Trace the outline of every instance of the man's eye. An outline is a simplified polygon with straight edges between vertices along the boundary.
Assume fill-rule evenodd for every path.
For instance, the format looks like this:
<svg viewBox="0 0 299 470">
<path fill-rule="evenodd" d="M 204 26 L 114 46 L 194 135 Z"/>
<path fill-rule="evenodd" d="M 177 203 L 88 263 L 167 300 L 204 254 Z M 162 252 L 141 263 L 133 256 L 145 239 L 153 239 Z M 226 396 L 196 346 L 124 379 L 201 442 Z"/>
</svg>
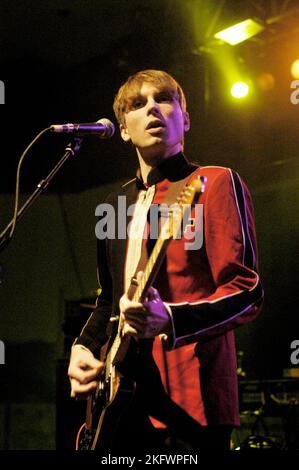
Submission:
<svg viewBox="0 0 299 470">
<path fill-rule="evenodd" d="M 165 94 L 161 94 L 156 97 L 156 101 L 159 102 L 172 102 L 173 100 L 172 96 L 166 93 Z"/>
<path fill-rule="evenodd" d="M 142 100 L 134 100 L 131 105 L 131 109 L 137 109 L 143 106 L 144 104 Z"/>
</svg>

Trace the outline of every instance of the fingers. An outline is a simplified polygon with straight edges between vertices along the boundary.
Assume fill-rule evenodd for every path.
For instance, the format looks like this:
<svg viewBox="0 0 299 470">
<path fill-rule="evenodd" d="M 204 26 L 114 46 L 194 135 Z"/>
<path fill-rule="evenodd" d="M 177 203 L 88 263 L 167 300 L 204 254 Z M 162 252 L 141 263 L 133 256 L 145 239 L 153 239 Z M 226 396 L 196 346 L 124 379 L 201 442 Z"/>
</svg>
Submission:
<svg viewBox="0 0 299 470">
<path fill-rule="evenodd" d="M 120 302 L 120 310 L 123 314 L 140 312 L 141 313 L 146 313 L 147 309 L 144 307 L 142 303 L 129 300 L 128 296 L 126 294 L 121 297 Z"/>
<path fill-rule="evenodd" d="M 79 398 L 85 398 L 93 390 L 97 387 L 97 381 L 95 380 L 99 375 L 104 365 L 104 363 L 96 359 L 93 355 L 91 351 L 76 344 L 72 349 L 70 362 L 68 370 L 71 386 L 71 397 Z"/>
<path fill-rule="evenodd" d="M 75 344 L 77 345 L 72 346 L 71 355 L 71 363 L 76 363 L 80 361 L 83 363 L 80 365 L 86 364 L 86 368 L 91 367 L 89 368 L 101 366 L 102 362 L 95 358 L 91 351 L 87 348 L 79 344 Z"/>
<path fill-rule="evenodd" d="M 145 299 L 145 303 L 148 302 L 157 302 L 161 300 L 160 296 L 156 288 L 150 287 L 147 291 Z"/>
<path fill-rule="evenodd" d="M 92 368 L 87 370 L 85 370 L 78 364 L 79 365 L 70 366 L 68 372 L 69 377 L 72 379 L 76 379 L 79 383 L 84 384 L 86 384 L 99 375 L 101 368 L 101 367 Z"/>
<path fill-rule="evenodd" d="M 149 322 L 149 317 L 143 319 L 134 316 L 130 317 L 126 317 L 123 326 L 123 334 L 129 334 L 134 337 L 139 338 L 151 338 L 155 336 L 159 333 L 159 326 L 156 320 L 152 319 Z"/>
<path fill-rule="evenodd" d="M 160 296 L 157 290 L 153 287 L 149 287 L 146 293 L 146 299 L 149 300 L 155 300 L 156 298 L 160 299 Z M 141 281 L 144 273 L 141 271 L 140 270 L 137 274 L 137 279 L 138 285 Z"/>
<path fill-rule="evenodd" d="M 125 335 L 129 335 L 135 337 L 139 337 L 139 328 L 135 328 L 128 323 L 126 321 L 123 328 L 123 334 Z"/>
<path fill-rule="evenodd" d="M 97 376 L 100 372 L 104 364 L 104 363 L 94 358 L 91 352 L 87 352 L 83 349 L 79 350 L 79 349 L 72 353 L 68 371 L 69 378 L 74 378 L 82 382 L 86 382 Z"/>
<path fill-rule="evenodd" d="M 91 355 L 87 357 L 89 358 L 84 357 L 84 360 L 81 361 L 81 367 L 84 367 L 84 363 L 87 370 L 89 368 L 99 369 L 97 368 L 101 369 L 103 362 L 97 359 L 92 355 Z"/>
<path fill-rule="evenodd" d="M 144 316 L 140 315 L 136 315 L 135 313 L 129 314 L 131 313 L 126 313 L 125 320 L 126 323 L 135 328 L 141 328 L 145 326 L 147 322 L 147 320 Z"/>
<path fill-rule="evenodd" d="M 76 397 L 84 398 L 89 395 L 92 391 L 96 389 L 98 383 L 96 379 L 99 375 L 101 369 L 92 369 L 87 371 L 83 371 L 77 367 L 70 367 L 68 374 L 70 379 L 71 387 L 71 397 Z"/>
<path fill-rule="evenodd" d="M 78 360 L 73 363 L 83 371 L 88 371 L 92 370 L 97 371 L 99 372 L 101 369 L 103 365 L 103 362 L 96 359 L 90 359 L 89 357 L 87 361 L 85 357 L 83 358 L 78 358 Z"/>
<path fill-rule="evenodd" d="M 74 398 L 81 398 L 83 399 L 87 397 L 92 391 L 96 389 L 98 384 L 97 381 L 93 381 L 87 384 L 81 384 L 80 382 L 75 379 L 71 379 L 71 397 Z"/>
<path fill-rule="evenodd" d="M 133 301 L 128 298 L 127 294 L 124 294 L 120 300 L 120 307 L 121 317 L 123 324 L 123 333 L 131 335 L 140 338 L 152 338 L 160 334 L 169 320 L 169 315 L 166 310 L 159 293 L 154 287 L 151 287 L 147 290 L 145 299 L 142 303 Z M 139 283 L 143 275 L 143 271 L 137 272 L 137 280 Z"/>
</svg>

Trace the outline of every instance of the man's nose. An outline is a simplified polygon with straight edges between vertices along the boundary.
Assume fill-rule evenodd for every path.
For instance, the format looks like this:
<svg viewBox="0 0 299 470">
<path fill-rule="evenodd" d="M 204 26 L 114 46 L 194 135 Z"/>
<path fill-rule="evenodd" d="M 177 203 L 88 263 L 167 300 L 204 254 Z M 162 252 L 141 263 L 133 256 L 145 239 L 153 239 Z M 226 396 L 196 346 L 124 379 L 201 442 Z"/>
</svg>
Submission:
<svg viewBox="0 0 299 470">
<path fill-rule="evenodd" d="M 147 109 L 148 113 L 155 112 L 159 112 L 159 103 L 153 98 L 149 98 L 147 104 Z"/>
</svg>

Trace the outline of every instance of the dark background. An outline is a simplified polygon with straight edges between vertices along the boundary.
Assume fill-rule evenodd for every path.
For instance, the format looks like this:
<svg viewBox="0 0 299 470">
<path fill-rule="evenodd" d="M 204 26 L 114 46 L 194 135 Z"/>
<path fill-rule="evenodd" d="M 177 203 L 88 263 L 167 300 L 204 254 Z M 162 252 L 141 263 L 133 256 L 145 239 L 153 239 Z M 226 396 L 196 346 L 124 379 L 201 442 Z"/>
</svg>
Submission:
<svg viewBox="0 0 299 470">
<path fill-rule="evenodd" d="M 112 110 L 113 98 L 119 86 L 131 74 L 143 68 L 161 68 L 172 73 L 185 89 L 192 127 L 186 138 L 185 152 L 191 161 L 233 167 L 248 184 L 254 199 L 261 271 L 266 296 L 263 314 L 251 324 L 246 325 L 236 332 L 237 349 L 244 352 L 243 366 L 248 378 L 281 379 L 284 369 L 290 369 L 290 343 L 298 337 L 297 302 L 298 280 L 298 217 L 299 189 L 298 146 L 299 142 L 298 119 L 299 107 L 290 103 L 291 63 L 299 57 L 298 1 L 271 1 L 129 0 L 13 2 L 2 0 L 0 4 L 0 79 L 5 83 L 5 104 L 0 107 L 1 158 L 0 177 L 0 222 L 3 229 L 12 216 L 17 162 L 22 152 L 37 133 L 51 124 L 67 122 L 92 122 L 105 116 L 115 122 Z M 61 424 L 64 409 L 77 406 L 67 400 L 66 366 L 70 342 L 89 312 L 88 308 L 78 306 L 83 299 L 90 303 L 97 292 L 94 225 L 94 209 L 113 186 L 131 178 L 136 168 L 136 158 L 132 148 L 123 144 L 117 132 L 109 142 L 87 137 L 78 156 L 66 163 L 49 188 L 18 224 L 14 239 L 0 257 L 0 339 L 5 343 L 6 365 L 0 365 L 0 448 L 55 448 L 55 418 Z M 62 155 L 68 137 L 48 134 L 37 143 L 27 156 L 22 171 L 21 192 L 24 198 L 50 170 Z M 254 38 L 234 47 L 217 44 L 211 36 L 221 29 L 253 15 L 267 22 L 266 30 Z M 229 81 L 235 74 L 251 78 L 251 94 L 245 101 L 232 101 L 229 96 Z M 55 402 L 59 411 L 56 418 Z"/>
</svg>

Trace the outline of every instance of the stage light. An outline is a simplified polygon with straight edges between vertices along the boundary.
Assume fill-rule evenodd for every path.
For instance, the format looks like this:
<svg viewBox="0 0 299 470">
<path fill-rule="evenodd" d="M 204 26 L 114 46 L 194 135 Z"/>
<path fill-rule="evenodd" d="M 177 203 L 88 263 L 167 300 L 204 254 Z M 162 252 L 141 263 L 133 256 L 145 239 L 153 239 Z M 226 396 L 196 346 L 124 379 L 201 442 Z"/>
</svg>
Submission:
<svg viewBox="0 0 299 470">
<path fill-rule="evenodd" d="M 292 63 L 291 68 L 291 72 L 292 76 L 296 79 L 299 79 L 299 59 L 297 60 L 296 60 Z"/>
<path fill-rule="evenodd" d="M 214 37 L 223 41 L 231 45 L 235 45 L 240 43 L 259 33 L 266 28 L 259 22 L 249 18 L 243 21 L 221 31 L 215 34 Z"/>
<path fill-rule="evenodd" d="M 267 92 L 272 90 L 275 86 L 275 80 L 274 76 L 270 73 L 269 72 L 265 72 L 256 77 L 256 81 L 257 85 L 262 91 Z"/>
<path fill-rule="evenodd" d="M 231 94 L 234 98 L 239 99 L 246 97 L 249 91 L 249 86 L 244 82 L 239 81 L 239 82 L 234 83 L 234 84 L 231 89 Z"/>
</svg>

